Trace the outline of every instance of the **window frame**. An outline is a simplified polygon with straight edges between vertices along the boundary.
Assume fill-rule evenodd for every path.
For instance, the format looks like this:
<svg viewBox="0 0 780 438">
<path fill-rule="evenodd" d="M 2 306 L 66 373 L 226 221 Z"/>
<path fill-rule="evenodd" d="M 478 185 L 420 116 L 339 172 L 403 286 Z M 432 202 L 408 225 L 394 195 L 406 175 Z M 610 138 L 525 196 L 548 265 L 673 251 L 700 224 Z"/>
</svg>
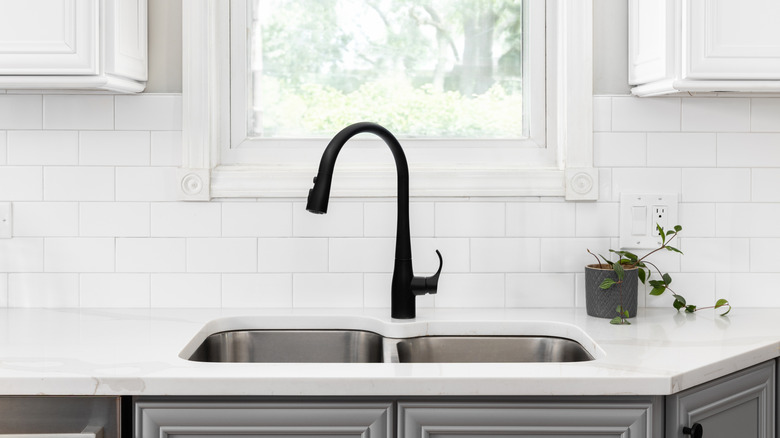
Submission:
<svg viewBox="0 0 780 438">
<path fill-rule="evenodd" d="M 595 200 L 598 196 L 598 171 L 593 168 L 592 145 L 592 0 L 545 0 L 547 5 L 546 128 L 546 147 L 531 155 L 515 153 L 508 140 L 490 140 L 495 146 L 488 155 L 475 149 L 448 163 L 415 158 L 413 148 L 407 148 L 411 175 L 410 194 L 418 197 L 563 196 L 568 200 Z M 327 141 L 318 145 L 262 148 L 261 163 L 225 163 L 224 151 L 245 139 L 235 138 L 235 117 L 231 126 L 231 104 L 242 99 L 231 86 L 230 7 L 228 0 L 189 0 L 183 3 L 183 156 L 177 179 L 181 200 L 242 197 L 302 197 L 308 192 Z M 373 140 L 354 139 L 354 143 L 368 143 L 353 157 L 339 159 L 339 172 L 334 178 L 332 197 L 383 197 L 395 195 L 395 170 L 392 160 L 383 156 L 382 146 L 372 147 Z M 425 146 L 422 156 L 434 157 L 443 152 L 449 156 L 467 149 L 450 140 L 421 141 Z M 301 160 L 301 147 L 314 153 L 305 154 L 306 161 Z M 245 0 L 233 0 L 244 6 Z"/>
</svg>

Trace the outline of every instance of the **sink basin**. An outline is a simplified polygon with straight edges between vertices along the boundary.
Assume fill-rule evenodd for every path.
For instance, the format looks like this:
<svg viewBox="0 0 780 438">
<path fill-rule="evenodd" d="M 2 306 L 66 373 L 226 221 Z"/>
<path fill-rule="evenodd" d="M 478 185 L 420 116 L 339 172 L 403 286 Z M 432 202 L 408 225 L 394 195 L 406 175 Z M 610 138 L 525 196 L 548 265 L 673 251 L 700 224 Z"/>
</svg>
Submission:
<svg viewBox="0 0 780 438">
<path fill-rule="evenodd" d="M 401 363 L 456 363 L 519 362 L 575 362 L 593 360 L 593 356 L 578 343 L 569 339 L 545 336 L 540 337 L 524 336 L 426 336 L 399 340 L 397 344 L 398 358 Z"/>
<path fill-rule="evenodd" d="M 193 361 L 210 362 L 296 363 L 367 363 L 383 361 L 383 337 L 373 332 L 354 330 L 240 330 L 216 333 L 208 336 L 188 359 Z"/>
</svg>

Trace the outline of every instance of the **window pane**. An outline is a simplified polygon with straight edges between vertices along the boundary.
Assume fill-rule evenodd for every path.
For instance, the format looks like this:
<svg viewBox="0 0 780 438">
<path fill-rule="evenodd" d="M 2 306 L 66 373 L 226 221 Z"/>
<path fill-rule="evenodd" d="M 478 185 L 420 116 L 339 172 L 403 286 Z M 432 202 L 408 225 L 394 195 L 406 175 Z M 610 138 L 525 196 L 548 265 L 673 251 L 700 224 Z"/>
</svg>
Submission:
<svg viewBox="0 0 780 438">
<path fill-rule="evenodd" d="M 450 138 L 526 138 L 523 108 L 523 0 L 253 0 L 253 19 L 251 35 L 251 56 L 252 118 L 249 122 L 250 135 L 268 138 L 329 137 L 346 125 L 359 121 L 372 121 L 382 124 L 401 137 Z"/>
</svg>

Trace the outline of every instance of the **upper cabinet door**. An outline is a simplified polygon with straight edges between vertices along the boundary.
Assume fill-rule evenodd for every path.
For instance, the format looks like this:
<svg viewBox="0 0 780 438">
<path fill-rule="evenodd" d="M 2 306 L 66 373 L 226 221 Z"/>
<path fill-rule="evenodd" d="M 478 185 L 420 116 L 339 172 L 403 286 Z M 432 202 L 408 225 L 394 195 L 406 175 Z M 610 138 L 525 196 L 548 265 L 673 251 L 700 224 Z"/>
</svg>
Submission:
<svg viewBox="0 0 780 438">
<path fill-rule="evenodd" d="M 28 75 L 86 75 L 98 73 L 98 9 L 97 0 L 0 0 L 0 74 L 9 75 L 21 74 Z"/>
<path fill-rule="evenodd" d="M 693 79 L 780 79 L 780 28 L 776 18 L 780 16 L 780 3 L 776 0 L 690 0 L 690 10 L 687 35 L 690 48 L 686 76 Z"/>
</svg>

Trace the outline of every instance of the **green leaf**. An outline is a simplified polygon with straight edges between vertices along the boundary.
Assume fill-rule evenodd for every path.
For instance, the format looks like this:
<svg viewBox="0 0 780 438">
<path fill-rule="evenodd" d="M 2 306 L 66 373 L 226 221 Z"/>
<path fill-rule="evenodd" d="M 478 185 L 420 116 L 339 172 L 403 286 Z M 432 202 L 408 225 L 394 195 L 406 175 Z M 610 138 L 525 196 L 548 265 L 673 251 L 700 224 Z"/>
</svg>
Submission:
<svg viewBox="0 0 780 438">
<path fill-rule="evenodd" d="M 666 273 L 662 275 L 662 276 L 664 284 L 668 286 L 672 281 L 672 280 L 669 274 L 667 273 Z"/>
<path fill-rule="evenodd" d="M 650 280 L 649 283 L 651 286 L 656 287 L 664 287 L 665 285 L 665 283 L 661 280 Z"/>
<path fill-rule="evenodd" d="M 624 251 L 624 256 L 633 263 L 636 263 L 638 260 L 638 256 L 630 252 L 626 251 Z"/>
<path fill-rule="evenodd" d="M 612 262 L 603 256 L 604 255 L 599 254 L 599 255 L 605 262 L 605 263 L 611 267 L 613 266 L 613 262 Z"/>
<path fill-rule="evenodd" d="M 623 320 L 620 316 L 616 316 L 618 317 L 614 317 L 611 321 L 610 319 L 610 324 L 619 325 L 623 324 Z"/>
<path fill-rule="evenodd" d="M 628 310 L 624 310 L 623 312 L 623 316 L 626 318 L 629 318 L 629 312 Z"/>
<path fill-rule="evenodd" d="M 656 224 L 656 228 L 659 234 L 662 238 L 662 242 L 666 243 L 666 236 L 663 227 L 662 227 L 658 224 Z"/>
<path fill-rule="evenodd" d="M 645 284 L 646 278 L 646 273 L 644 269 L 640 268 L 639 267 L 637 275 L 638 273 L 638 276 L 639 280 L 644 284 Z"/>
<path fill-rule="evenodd" d="M 660 287 L 655 287 L 651 290 L 650 295 L 657 296 L 661 295 L 665 292 L 666 288 L 662 286 L 658 286 Z"/>
<path fill-rule="evenodd" d="M 674 228 L 675 231 L 678 232 L 682 230 L 682 227 L 679 225 L 675 225 Z"/>
<path fill-rule="evenodd" d="M 617 282 L 610 278 L 605 278 L 607 279 L 604 279 L 600 286 L 600 289 L 604 290 L 609 289 L 612 285 L 617 284 Z"/>
<path fill-rule="evenodd" d="M 687 305 L 685 308 L 685 312 L 688 313 L 694 313 L 696 310 L 696 306 L 694 305 Z"/>
<path fill-rule="evenodd" d="M 684 307 L 685 307 L 686 303 L 685 299 L 681 296 L 679 296 L 679 295 L 675 297 L 675 301 L 673 303 L 673 307 L 678 310 L 679 310 Z"/>
<path fill-rule="evenodd" d="M 621 314 L 623 310 L 622 306 L 620 305 L 619 304 L 616 308 L 616 312 L 619 314 Z"/>
<path fill-rule="evenodd" d="M 725 305 L 728 305 L 728 301 L 725 299 L 718 299 L 716 303 L 714 308 L 719 308 Z"/>
<path fill-rule="evenodd" d="M 617 263 L 612 266 L 612 267 L 616 274 L 620 282 L 624 279 L 625 273 L 625 272 L 622 266 L 618 263 Z"/>
</svg>

